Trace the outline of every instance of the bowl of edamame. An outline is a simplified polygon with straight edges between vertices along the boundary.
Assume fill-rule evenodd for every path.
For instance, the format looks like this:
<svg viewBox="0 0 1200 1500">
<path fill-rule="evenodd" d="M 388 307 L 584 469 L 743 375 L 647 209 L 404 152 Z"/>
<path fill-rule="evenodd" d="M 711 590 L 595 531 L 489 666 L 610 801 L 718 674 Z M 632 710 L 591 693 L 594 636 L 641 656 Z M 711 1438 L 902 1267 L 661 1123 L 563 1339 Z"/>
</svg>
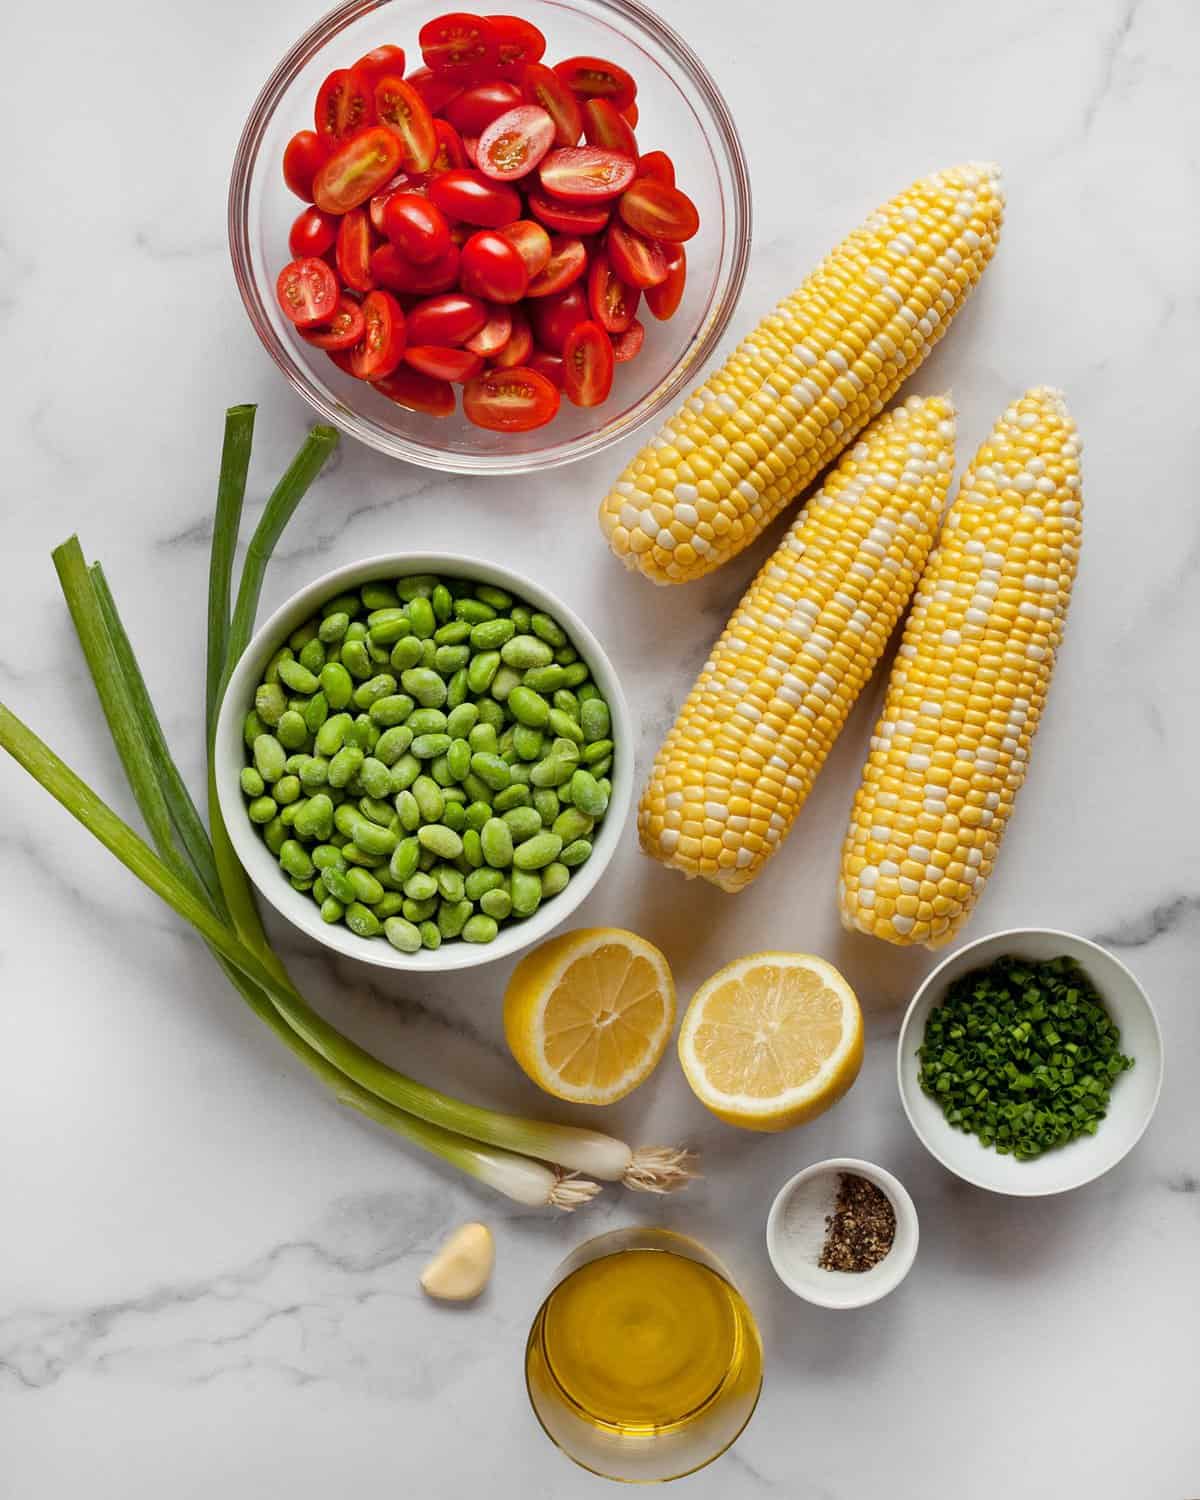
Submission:
<svg viewBox="0 0 1200 1500">
<path fill-rule="evenodd" d="M 287 602 L 259 629 L 233 673 L 219 714 L 216 750 L 218 797 L 233 846 L 261 897 L 314 939 L 344 955 L 388 968 L 436 971 L 464 968 L 508 956 L 546 936 L 588 896 L 614 853 L 632 802 L 633 769 L 628 709 L 612 665 L 587 627 L 564 603 L 528 579 L 476 559 L 456 555 L 406 554 L 372 558 L 324 575 Z"/>
</svg>

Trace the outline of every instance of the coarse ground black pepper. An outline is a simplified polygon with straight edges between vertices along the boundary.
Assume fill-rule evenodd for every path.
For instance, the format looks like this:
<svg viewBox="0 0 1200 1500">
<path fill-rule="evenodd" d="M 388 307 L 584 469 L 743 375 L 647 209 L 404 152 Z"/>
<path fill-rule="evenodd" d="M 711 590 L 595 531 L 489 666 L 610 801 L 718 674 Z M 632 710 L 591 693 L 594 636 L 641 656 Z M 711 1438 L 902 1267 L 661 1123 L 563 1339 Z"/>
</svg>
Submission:
<svg viewBox="0 0 1200 1500">
<path fill-rule="evenodd" d="M 874 1183 L 858 1175 L 841 1173 L 834 1213 L 826 1217 L 826 1237 L 818 1264 L 823 1269 L 845 1272 L 864 1272 L 875 1266 L 889 1253 L 895 1237 L 896 1221 L 893 1206 L 886 1194 Z"/>
</svg>

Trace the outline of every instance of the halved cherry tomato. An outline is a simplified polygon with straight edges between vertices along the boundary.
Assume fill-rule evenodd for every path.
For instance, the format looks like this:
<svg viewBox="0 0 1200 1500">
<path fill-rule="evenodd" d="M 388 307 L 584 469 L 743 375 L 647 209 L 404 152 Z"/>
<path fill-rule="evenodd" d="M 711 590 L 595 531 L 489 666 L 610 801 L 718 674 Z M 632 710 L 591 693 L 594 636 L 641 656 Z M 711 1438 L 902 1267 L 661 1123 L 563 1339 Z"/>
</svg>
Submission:
<svg viewBox="0 0 1200 1500">
<path fill-rule="evenodd" d="M 327 323 L 314 328 L 302 328 L 300 332 L 305 341 L 317 347 L 329 350 L 348 350 L 360 341 L 365 329 L 365 320 L 360 304 L 344 293 L 339 298 L 333 315 Z"/>
<path fill-rule="evenodd" d="M 555 127 L 548 113 L 537 105 L 524 105 L 507 112 L 492 122 L 480 137 L 477 149 L 477 163 L 479 170 L 492 179 L 504 181 L 525 177 L 543 159 L 553 143 Z"/>
<path fill-rule="evenodd" d="M 473 168 L 477 165 L 478 143 L 478 137 L 466 136 L 462 138 L 463 151 L 469 165 Z"/>
<path fill-rule="evenodd" d="M 283 312 L 297 326 L 324 323 L 332 317 L 337 306 L 339 291 L 337 280 L 331 267 L 321 258 L 308 257 L 293 261 L 283 268 L 277 279 L 277 297 Z"/>
<path fill-rule="evenodd" d="M 432 114 L 422 97 L 412 85 L 401 77 L 389 75 L 377 82 L 375 89 L 375 103 L 378 119 L 394 133 L 402 149 L 403 165 L 408 172 L 428 172 L 432 166 L 438 145 Z"/>
<path fill-rule="evenodd" d="M 497 368 L 520 366 L 525 363 L 533 348 L 533 338 L 528 319 L 520 309 L 515 307 L 510 310 L 511 322 L 511 331 L 509 339 L 505 345 L 492 356 L 492 365 Z"/>
<path fill-rule="evenodd" d="M 533 299 L 559 293 L 583 275 L 587 265 L 587 254 L 582 239 L 556 236 L 551 238 L 551 256 L 542 271 L 530 281 L 527 294 Z"/>
<path fill-rule="evenodd" d="M 345 142 L 318 171 L 313 183 L 313 198 L 318 207 L 329 213 L 344 213 L 364 202 L 380 189 L 396 172 L 401 162 L 401 145 L 395 134 L 385 126 L 373 126 Z"/>
<path fill-rule="evenodd" d="M 356 292 L 368 292 L 374 288 L 370 267 L 370 258 L 373 245 L 369 216 L 365 209 L 359 207 L 342 216 L 337 236 L 336 257 L 337 270 L 345 287 Z"/>
<path fill-rule="evenodd" d="M 479 374 L 483 368 L 482 356 L 466 349 L 428 344 L 414 346 L 410 344 L 405 350 L 404 361 L 413 368 L 431 377 L 461 383 Z"/>
<path fill-rule="evenodd" d="M 464 292 L 492 301 L 507 304 L 517 302 L 525 295 L 530 283 L 524 261 L 516 248 L 493 230 L 484 229 L 471 236 L 461 251 L 460 284 Z"/>
<path fill-rule="evenodd" d="M 386 44 L 369 51 L 355 63 L 353 70 L 365 79 L 369 87 L 373 88 L 380 78 L 389 75 L 403 77 L 405 65 L 405 53 L 403 48 L 395 45 Z"/>
<path fill-rule="evenodd" d="M 458 284 L 460 253 L 453 241 L 444 256 L 425 265 L 418 265 L 406 259 L 394 245 L 386 244 L 375 250 L 371 258 L 371 273 L 376 282 L 400 293 L 426 295 L 450 290 Z"/>
<path fill-rule="evenodd" d="M 668 261 L 665 247 L 634 232 L 618 219 L 613 219 L 605 237 L 606 249 L 617 276 L 627 284 L 645 289 L 658 285 L 667 279 Z"/>
<path fill-rule="evenodd" d="M 582 108 L 585 136 L 589 144 L 622 153 L 636 159 L 639 154 L 635 135 L 629 124 L 608 99 L 602 98 L 585 99 Z"/>
<path fill-rule="evenodd" d="M 337 236 L 338 224 L 336 217 L 325 213 L 313 206 L 302 211 L 293 223 L 289 236 L 289 250 L 294 258 L 316 257 L 324 255 L 334 244 Z"/>
<path fill-rule="evenodd" d="M 611 339 L 614 362 L 619 363 L 626 362 L 634 358 L 641 349 L 645 336 L 645 326 L 635 317 L 628 328 Z"/>
<path fill-rule="evenodd" d="M 561 390 L 564 384 L 565 366 L 563 357 L 538 348 L 528 357 L 528 367 L 543 375 Z"/>
<path fill-rule="evenodd" d="M 445 255 L 451 243 L 448 223 L 440 209 L 425 197 L 415 193 L 396 192 L 389 197 L 382 211 L 382 231 L 407 259 L 417 264 L 427 264 Z"/>
<path fill-rule="evenodd" d="M 496 228 L 509 223 L 521 216 L 521 201 L 517 192 L 509 186 L 494 182 L 471 167 L 446 172 L 433 179 L 429 187 L 429 197 L 448 217 L 490 228 Z"/>
<path fill-rule="evenodd" d="M 535 25 L 518 17 L 507 15 L 490 15 L 485 18 L 491 24 L 497 45 L 496 69 L 503 76 L 520 77 L 521 69 L 525 64 L 538 62 L 545 53 L 547 39 Z"/>
<path fill-rule="evenodd" d="M 481 299 L 458 292 L 450 292 L 425 299 L 408 310 L 406 330 L 408 338 L 412 344 L 452 346 L 465 344 L 483 329 L 489 320 L 489 309 Z"/>
<path fill-rule="evenodd" d="M 683 244 L 664 247 L 667 257 L 667 275 L 662 282 L 646 290 L 645 296 L 648 309 L 656 319 L 663 320 L 669 319 L 679 307 L 686 282 L 686 253 Z"/>
<path fill-rule="evenodd" d="M 469 87 L 444 108 L 444 118 L 462 135 L 479 136 L 497 118 L 524 102 L 524 94 L 519 86 L 502 78 Z"/>
<path fill-rule="evenodd" d="M 400 173 L 386 184 L 383 189 L 372 197 L 368 206 L 373 228 L 379 233 L 383 233 L 383 216 L 387 202 L 394 193 L 401 192 L 425 196 L 428 178 L 422 174 L 412 174 Z"/>
<path fill-rule="evenodd" d="M 587 146 L 557 148 L 544 158 L 538 171 L 542 188 L 554 197 L 572 203 L 611 199 L 624 192 L 634 180 L 636 168 L 632 158 L 601 148 Z"/>
<path fill-rule="evenodd" d="M 636 99 L 619 111 L 631 128 L 636 128 L 640 117 L 640 111 Z"/>
<path fill-rule="evenodd" d="M 683 242 L 694 236 L 699 227 L 699 216 L 693 201 L 678 189 L 656 180 L 644 177 L 639 179 L 624 193 L 618 206 L 618 212 L 622 220 L 634 230 L 650 238 L 672 242 Z"/>
<path fill-rule="evenodd" d="M 584 407 L 595 406 L 604 401 L 610 393 L 614 374 L 614 355 L 607 333 L 597 322 L 589 320 L 579 324 L 571 330 L 563 349 L 564 369 L 564 392 L 574 405 Z"/>
<path fill-rule="evenodd" d="M 471 337 L 464 341 L 465 347 L 482 356 L 489 359 L 500 353 L 511 340 L 513 328 L 513 316 L 509 308 L 494 303 L 490 308 L 487 320 L 483 327 Z"/>
<path fill-rule="evenodd" d="M 351 356 L 351 371 L 360 379 L 375 380 L 392 372 L 400 364 L 405 348 L 405 317 L 399 302 L 389 292 L 375 290 L 366 295 L 360 307 L 366 327 Z"/>
<path fill-rule="evenodd" d="M 465 83 L 447 74 L 437 74 L 425 66 L 408 74 L 406 80 L 421 96 L 432 114 L 438 114 L 450 101 L 458 96 L 463 90 Z"/>
<path fill-rule="evenodd" d="M 675 168 L 671 158 L 665 151 L 655 150 L 638 157 L 637 166 L 637 178 L 647 178 L 661 182 L 674 188 L 676 180 Z"/>
<path fill-rule="evenodd" d="M 588 277 L 588 298 L 593 317 L 610 334 L 623 333 L 633 321 L 641 296 L 641 289 L 621 281 L 617 276 L 607 255 L 601 250 L 591 261 Z"/>
<path fill-rule="evenodd" d="M 374 106 L 369 80 L 355 69 L 338 69 L 328 75 L 318 91 L 314 113 L 317 133 L 330 148 L 334 148 L 371 123 L 374 118 Z"/>
<path fill-rule="evenodd" d="M 513 244 L 520 254 L 531 278 L 535 277 L 545 268 L 552 254 L 552 240 L 544 227 L 532 220 L 519 219 L 499 229 L 500 236 Z"/>
<path fill-rule="evenodd" d="M 611 61 L 593 56 L 576 56 L 555 64 L 554 71 L 579 98 L 604 98 L 609 100 L 618 111 L 633 103 L 637 92 L 636 83 L 629 73 Z"/>
<path fill-rule="evenodd" d="M 353 348 L 341 350 L 335 349 L 329 349 L 325 351 L 331 361 L 340 369 L 353 376 L 352 361 Z"/>
<path fill-rule="evenodd" d="M 543 375 L 526 367 L 489 370 L 466 384 L 464 392 L 464 411 L 469 420 L 484 428 L 505 432 L 523 432 L 539 427 L 553 419 L 561 401 L 557 387 Z"/>
<path fill-rule="evenodd" d="M 314 131 L 304 130 L 296 133 L 289 141 L 283 154 L 283 177 L 288 188 L 305 202 L 311 202 L 313 194 L 313 180 L 327 159 L 329 153 L 321 139 Z"/>
<path fill-rule="evenodd" d="M 456 406 L 455 394 L 448 381 L 433 379 L 402 363 L 393 373 L 372 382 L 375 388 L 398 405 L 410 410 L 440 417 L 452 415 Z"/>
<path fill-rule="evenodd" d="M 608 223 L 610 215 L 610 203 L 570 204 L 557 202 L 530 185 L 527 190 L 528 206 L 533 215 L 548 228 L 564 233 L 581 235 L 597 233 Z"/>
<path fill-rule="evenodd" d="M 431 169 L 435 174 L 468 166 L 468 161 L 461 137 L 455 129 L 443 119 L 439 118 L 433 120 L 438 143 Z"/>
<path fill-rule="evenodd" d="M 537 62 L 525 66 L 522 77 L 525 92 L 531 101 L 547 111 L 555 125 L 555 143 L 560 146 L 575 146 L 582 132 L 583 122 L 578 102 L 556 72 Z"/>
<path fill-rule="evenodd" d="M 489 22 L 480 16 L 467 13 L 448 13 L 425 24 L 420 30 L 418 40 L 424 61 L 435 72 L 461 75 L 471 72 L 480 76 L 484 69 L 495 64 L 498 44 L 496 34 Z"/>
<path fill-rule="evenodd" d="M 535 337 L 541 346 L 553 353 L 561 353 L 572 329 L 581 323 L 589 320 L 590 312 L 585 294 L 579 284 L 574 284 L 565 291 L 529 304 L 529 312 Z"/>
</svg>

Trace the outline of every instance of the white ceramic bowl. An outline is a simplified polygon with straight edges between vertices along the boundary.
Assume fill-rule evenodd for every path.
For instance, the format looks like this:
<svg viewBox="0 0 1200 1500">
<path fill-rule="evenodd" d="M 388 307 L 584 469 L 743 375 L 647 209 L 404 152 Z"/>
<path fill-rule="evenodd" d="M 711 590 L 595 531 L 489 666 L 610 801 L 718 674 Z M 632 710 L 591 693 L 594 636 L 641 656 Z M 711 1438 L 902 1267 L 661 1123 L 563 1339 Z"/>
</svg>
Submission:
<svg viewBox="0 0 1200 1500">
<path fill-rule="evenodd" d="M 1146 1129 L 1158 1101 L 1163 1071 L 1163 1050 L 1160 1029 L 1148 997 L 1131 972 L 1111 953 L 1089 940 L 1061 931 L 1029 928 L 1003 931 L 968 944 L 948 957 L 927 977 L 910 1002 L 899 1036 L 897 1062 L 899 1090 L 904 1110 L 923 1145 L 948 1169 L 975 1186 L 1014 1196 L 1044 1196 L 1080 1187 L 1108 1171 L 1132 1149 Z M 1135 1067 L 1119 1075 L 1113 1087 L 1108 1113 L 1094 1136 L 1084 1136 L 1027 1162 L 1000 1153 L 947 1123 L 939 1106 L 920 1089 L 918 1053 L 928 1016 L 957 978 L 1009 954 L 1038 962 L 1065 955 L 1076 960 L 1095 986 L 1121 1034 L 1121 1051 L 1135 1059 Z"/>
<path fill-rule="evenodd" d="M 215 753 L 218 800 L 233 847 L 258 892 L 281 914 L 318 943 L 350 958 L 394 970 L 441 972 L 464 969 L 505 958 L 545 938 L 572 913 L 596 885 L 614 853 L 625 826 L 633 794 L 633 738 L 628 707 L 613 666 L 586 624 L 563 601 L 531 580 L 496 565 L 463 555 L 413 553 L 376 556 L 325 574 L 288 600 L 259 628 L 233 672 L 218 718 Z M 247 815 L 238 777 L 245 762 L 242 726 L 267 662 L 288 636 L 333 596 L 366 582 L 417 573 L 431 573 L 495 584 L 554 616 L 565 629 L 611 708 L 615 754 L 609 810 L 599 827 L 590 859 L 576 871 L 566 889 L 544 903 L 532 917 L 502 926 L 494 943 L 481 945 L 452 940 L 435 949 L 404 955 L 383 939 L 359 938 L 342 924 L 326 925 L 310 895 L 293 889 Z"/>
<path fill-rule="evenodd" d="M 903 1281 L 915 1259 L 919 1238 L 918 1218 L 912 1199 L 898 1179 L 884 1169 L 860 1159 L 836 1158 L 813 1164 L 791 1177 L 777 1193 L 768 1217 L 766 1235 L 769 1257 L 778 1276 L 793 1293 L 816 1305 L 838 1309 L 863 1307 L 887 1295 Z M 860 1176 L 880 1187 L 891 1202 L 896 1218 L 895 1238 L 888 1254 L 871 1269 L 859 1273 L 824 1270 L 817 1263 L 824 1234 L 824 1218 L 837 1196 L 839 1175 L 843 1173 Z M 808 1229 L 808 1235 L 789 1227 L 789 1220 L 798 1219 Z"/>
</svg>

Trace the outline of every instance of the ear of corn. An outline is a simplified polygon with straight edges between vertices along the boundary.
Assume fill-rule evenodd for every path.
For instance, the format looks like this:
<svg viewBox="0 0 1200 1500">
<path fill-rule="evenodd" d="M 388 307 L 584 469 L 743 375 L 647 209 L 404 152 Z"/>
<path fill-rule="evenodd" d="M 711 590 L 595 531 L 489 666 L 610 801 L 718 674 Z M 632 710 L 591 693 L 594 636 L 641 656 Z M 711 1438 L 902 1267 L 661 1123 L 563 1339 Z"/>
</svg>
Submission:
<svg viewBox="0 0 1200 1500">
<path fill-rule="evenodd" d="M 742 342 L 724 366 L 695 391 L 626 469 L 599 510 L 602 527 L 616 556 L 657 583 L 674 583 L 701 577 L 739 553 L 879 412 L 932 348 L 993 255 L 1004 206 L 996 167 L 969 163 L 923 178 L 881 208 L 829 255 L 813 274 Z"/>
<path fill-rule="evenodd" d="M 1082 530 L 1078 435 L 1059 392 L 1033 389 L 1007 409 L 965 474 L 915 598 L 875 732 L 843 852 L 840 900 L 844 924 L 900 944 L 940 945 L 957 933 L 982 891 L 1026 770 L 1069 604 Z"/>
<path fill-rule="evenodd" d="M 817 492 L 758 575 L 720 637 L 659 753 L 638 811 L 642 847 L 661 862 L 734 891 L 750 883 L 785 837 L 840 729 L 901 616 L 933 544 L 953 469 L 953 407 L 947 398 L 913 399 L 875 423 Z"/>
</svg>

